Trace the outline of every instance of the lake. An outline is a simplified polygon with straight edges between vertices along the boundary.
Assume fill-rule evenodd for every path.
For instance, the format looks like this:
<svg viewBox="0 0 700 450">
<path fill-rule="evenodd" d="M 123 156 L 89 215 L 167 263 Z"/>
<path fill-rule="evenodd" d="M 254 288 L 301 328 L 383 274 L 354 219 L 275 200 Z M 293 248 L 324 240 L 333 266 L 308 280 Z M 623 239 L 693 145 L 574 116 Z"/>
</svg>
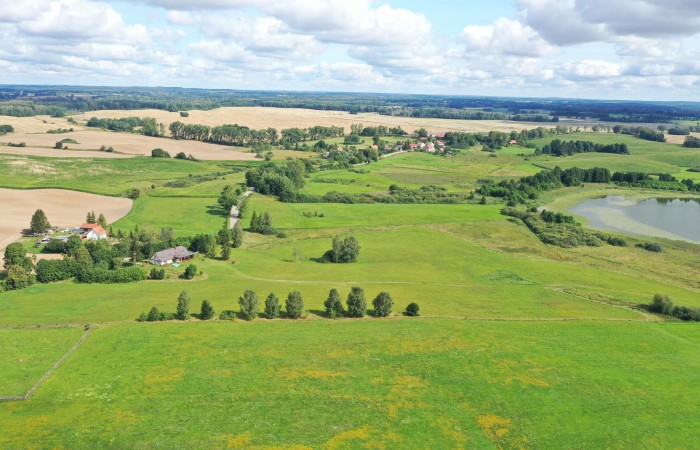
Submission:
<svg viewBox="0 0 700 450">
<path fill-rule="evenodd" d="M 653 198 L 641 200 L 635 200 L 627 199 L 622 196 L 606 196 L 606 197 L 587 200 L 570 209 L 571 212 L 586 218 L 592 227 L 645 236 L 654 236 L 700 243 L 700 199 L 683 199 Z"/>
</svg>

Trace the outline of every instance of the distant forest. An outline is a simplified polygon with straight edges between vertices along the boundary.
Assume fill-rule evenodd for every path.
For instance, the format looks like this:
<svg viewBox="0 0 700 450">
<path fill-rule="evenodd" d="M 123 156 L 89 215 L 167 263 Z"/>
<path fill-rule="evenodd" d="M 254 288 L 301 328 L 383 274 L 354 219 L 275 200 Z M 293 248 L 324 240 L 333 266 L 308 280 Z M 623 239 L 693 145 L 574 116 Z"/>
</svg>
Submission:
<svg viewBox="0 0 700 450">
<path fill-rule="evenodd" d="M 390 116 L 481 120 L 508 120 L 538 122 L 557 122 L 560 117 L 598 120 L 623 123 L 664 123 L 679 120 L 700 121 L 700 103 L 688 102 L 655 102 L 487 97 L 429 95 L 262 91 L 248 91 L 208 89 L 117 87 L 25 86 L 5 85 L 0 87 L 0 115 L 19 116 L 49 115 L 60 117 L 87 111 L 108 109 L 131 110 L 150 108 L 174 112 L 195 109 L 205 110 L 230 106 L 257 106 L 346 111 L 352 113 L 373 112 Z"/>
</svg>

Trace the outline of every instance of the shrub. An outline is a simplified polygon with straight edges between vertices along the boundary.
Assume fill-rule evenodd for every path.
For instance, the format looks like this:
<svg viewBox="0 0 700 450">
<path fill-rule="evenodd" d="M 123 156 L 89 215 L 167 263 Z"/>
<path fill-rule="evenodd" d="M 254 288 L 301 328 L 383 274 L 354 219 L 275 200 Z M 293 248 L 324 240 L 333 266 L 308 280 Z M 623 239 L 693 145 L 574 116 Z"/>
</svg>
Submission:
<svg viewBox="0 0 700 450">
<path fill-rule="evenodd" d="M 332 249 L 328 250 L 321 258 L 322 261 L 328 263 L 351 263 L 356 262 L 360 249 L 359 241 L 352 236 L 347 237 L 341 241 L 340 236 L 335 236 L 332 242 Z"/>
<path fill-rule="evenodd" d="M 372 303 L 374 308 L 374 312 L 375 316 L 380 317 L 387 317 L 391 314 L 391 310 L 393 305 L 393 300 L 388 292 L 382 292 L 376 296 Z"/>
<path fill-rule="evenodd" d="M 160 312 L 156 306 L 153 306 L 149 312 L 146 317 L 146 321 L 152 322 L 157 321 L 159 320 L 160 316 Z"/>
<path fill-rule="evenodd" d="M 184 279 L 192 279 L 196 276 L 197 272 L 197 266 L 193 264 L 189 264 L 186 268 L 182 275 L 183 280 Z"/>
<path fill-rule="evenodd" d="M 180 111 L 179 113 L 181 117 L 189 117 L 189 113 L 186 111 Z"/>
<path fill-rule="evenodd" d="M 406 315 L 409 316 L 414 317 L 419 315 L 419 309 L 420 309 L 418 304 L 414 302 L 407 304 L 406 311 Z"/>
<path fill-rule="evenodd" d="M 281 306 L 277 297 L 274 293 L 270 293 L 267 297 L 265 301 L 265 316 L 269 319 L 273 319 L 278 317 L 280 313 Z"/>
<path fill-rule="evenodd" d="M 166 151 L 160 148 L 156 148 L 151 151 L 151 157 L 154 158 L 171 158 L 170 154 Z"/>
<path fill-rule="evenodd" d="M 343 315 L 344 311 L 343 306 L 340 295 L 337 290 L 334 288 L 330 290 L 329 295 L 324 304 L 327 313 L 330 318 L 335 318 Z"/>
<path fill-rule="evenodd" d="M 297 319 L 301 317 L 303 313 L 304 309 L 304 305 L 303 300 L 301 293 L 297 290 L 292 290 L 288 295 L 286 302 L 286 309 L 288 317 L 293 319 Z"/>
<path fill-rule="evenodd" d="M 152 280 L 161 280 L 165 279 L 165 270 L 161 268 L 152 268 L 149 274 L 148 278 Z"/>
<path fill-rule="evenodd" d="M 640 243 L 635 245 L 637 246 L 635 247 L 641 248 L 647 251 L 654 252 L 662 252 L 662 248 L 659 244 L 655 243 Z"/>
<path fill-rule="evenodd" d="M 658 294 L 658 293 L 654 295 L 650 309 L 651 311 L 663 314 L 669 314 L 673 311 L 674 307 L 673 301 L 671 299 L 668 295 Z"/>
<path fill-rule="evenodd" d="M 210 303 L 205 299 L 202 303 L 200 313 L 200 317 L 198 317 L 202 320 L 209 320 L 213 318 L 215 314 L 215 311 Z"/>
<path fill-rule="evenodd" d="M 235 318 L 235 312 L 232 310 L 224 310 L 224 311 L 220 313 L 219 318 L 221 320 L 234 320 Z"/>
<path fill-rule="evenodd" d="M 241 314 L 245 320 L 252 320 L 257 316 L 258 312 L 259 301 L 257 295 L 254 291 L 250 290 L 246 290 L 242 296 L 238 300 L 241 310 Z"/>
<path fill-rule="evenodd" d="M 36 266 L 37 281 L 41 283 L 46 283 L 64 280 L 68 279 L 74 276 L 71 266 L 68 261 L 62 260 L 40 260 Z"/>
<path fill-rule="evenodd" d="M 350 317 L 354 317 L 359 318 L 365 316 L 367 308 L 364 290 L 362 288 L 354 286 L 352 287 L 347 299 L 348 313 Z"/>
</svg>

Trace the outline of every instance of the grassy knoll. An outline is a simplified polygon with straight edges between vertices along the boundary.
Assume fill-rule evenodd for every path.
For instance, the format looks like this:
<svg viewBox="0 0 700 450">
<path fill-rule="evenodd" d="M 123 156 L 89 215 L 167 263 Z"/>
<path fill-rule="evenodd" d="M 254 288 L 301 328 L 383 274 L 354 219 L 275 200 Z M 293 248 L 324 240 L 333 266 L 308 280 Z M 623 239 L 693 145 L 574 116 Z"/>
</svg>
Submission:
<svg viewBox="0 0 700 450">
<path fill-rule="evenodd" d="M 693 382 L 700 367 L 698 355 L 699 329 L 685 324 L 558 322 L 503 323 L 420 318 L 403 320 L 334 321 L 257 323 L 134 324 L 99 328 L 29 402 L 0 405 L 0 420 L 6 426 L 0 441 L 2 447 L 117 447 L 121 448 L 261 446 L 304 447 L 538 448 L 683 447 L 699 439 L 695 399 L 700 393 L 700 386 Z"/>
<path fill-rule="evenodd" d="M 83 332 L 81 328 L 54 328 L 52 329 L 0 329 L 0 380 L 0 396 L 15 396 L 22 395 L 34 385 L 75 343 Z"/>
</svg>

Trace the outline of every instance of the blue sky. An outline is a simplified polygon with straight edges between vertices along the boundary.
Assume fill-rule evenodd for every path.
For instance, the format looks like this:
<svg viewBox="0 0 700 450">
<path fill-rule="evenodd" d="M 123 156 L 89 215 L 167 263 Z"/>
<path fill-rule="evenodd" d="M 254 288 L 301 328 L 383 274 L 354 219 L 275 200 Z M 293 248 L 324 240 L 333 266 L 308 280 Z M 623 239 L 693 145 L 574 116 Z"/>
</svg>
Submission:
<svg viewBox="0 0 700 450">
<path fill-rule="evenodd" d="M 550 0 L 434 1 L 400 0 L 130 0 L 108 1 L 84 0 L 25 0 L 0 9 L 0 83 L 174 86 L 210 88 L 393 92 L 510 96 L 538 96 L 656 100 L 700 100 L 700 0 Z"/>
</svg>

